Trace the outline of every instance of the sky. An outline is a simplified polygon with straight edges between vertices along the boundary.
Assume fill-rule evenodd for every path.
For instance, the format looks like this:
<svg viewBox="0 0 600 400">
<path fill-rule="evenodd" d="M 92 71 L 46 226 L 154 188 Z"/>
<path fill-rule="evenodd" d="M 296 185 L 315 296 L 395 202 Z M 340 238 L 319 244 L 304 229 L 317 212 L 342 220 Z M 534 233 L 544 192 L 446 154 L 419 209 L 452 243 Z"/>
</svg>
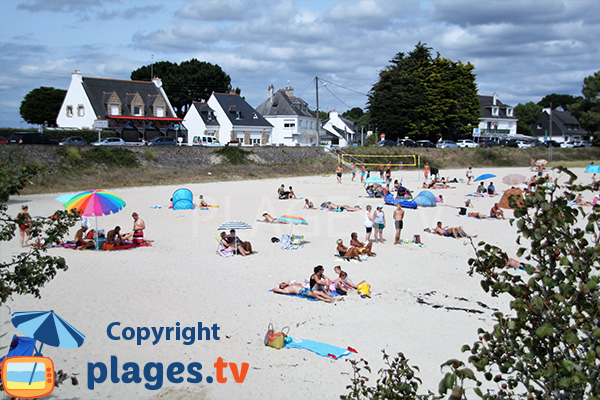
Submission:
<svg viewBox="0 0 600 400">
<path fill-rule="evenodd" d="M 323 111 L 337 110 L 341 113 L 353 107 L 366 108 L 368 93 L 389 61 L 399 52 L 408 53 L 420 42 L 432 48 L 432 54 L 474 65 L 479 95 L 492 95 L 495 91 L 502 102 L 513 106 L 539 100 L 551 93 L 580 96 L 584 79 L 600 69 L 600 0 L 436 0 L 424 1 L 402 0 L 0 0 L 0 127 L 28 128 L 19 115 L 19 107 L 27 93 L 43 85 L 68 90 L 72 71 L 80 70 L 84 77 L 130 79 L 131 71 L 158 61 L 182 62 L 193 58 L 219 65 L 231 78 L 233 88 L 238 87 L 248 103 L 255 108 L 267 98 L 267 89 L 272 84 L 276 90 L 290 87 L 314 109 L 316 105 L 315 76 L 319 77 L 319 109 Z"/>
</svg>

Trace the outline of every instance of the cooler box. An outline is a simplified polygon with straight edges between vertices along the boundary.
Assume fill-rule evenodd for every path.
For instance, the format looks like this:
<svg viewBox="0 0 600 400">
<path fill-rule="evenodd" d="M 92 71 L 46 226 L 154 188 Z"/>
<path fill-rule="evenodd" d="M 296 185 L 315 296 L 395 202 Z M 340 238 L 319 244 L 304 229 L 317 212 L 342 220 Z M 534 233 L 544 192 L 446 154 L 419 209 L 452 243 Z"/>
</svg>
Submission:
<svg viewBox="0 0 600 400">
<path fill-rule="evenodd" d="M 106 242 L 106 238 L 104 237 L 97 237 L 95 240 L 95 249 L 97 250 L 101 249 L 103 243 Z"/>
</svg>

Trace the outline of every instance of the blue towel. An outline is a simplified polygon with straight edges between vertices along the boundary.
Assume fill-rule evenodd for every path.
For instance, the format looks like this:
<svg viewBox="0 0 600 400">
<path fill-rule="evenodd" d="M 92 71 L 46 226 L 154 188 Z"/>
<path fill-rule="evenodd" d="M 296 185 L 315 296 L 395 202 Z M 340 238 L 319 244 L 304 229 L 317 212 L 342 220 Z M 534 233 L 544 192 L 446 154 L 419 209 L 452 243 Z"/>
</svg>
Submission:
<svg viewBox="0 0 600 400">
<path fill-rule="evenodd" d="M 330 357 L 335 359 L 339 359 L 350 354 L 357 351 L 349 348 L 344 349 L 339 347 L 323 343 L 309 340 L 296 338 L 292 337 L 287 337 L 283 348 L 288 348 L 305 349 L 313 352 L 321 356 L 326 357 Z"/>
<path fill-rule="evenodd" d="M 310 301 L 319 301 L 317 298 L 307 297 L 295 294 L 283 294 L 289 296 L 302 298 L 306 299 Z M 330 297 L 336 297 L 340 295 L 336 292 L 332 292 Z M 273 292 L 273 290 L 268 290 L 271 292 Z M 282 293 L 278 293 L 276 294 L 280 294 Z"/>
</svg>

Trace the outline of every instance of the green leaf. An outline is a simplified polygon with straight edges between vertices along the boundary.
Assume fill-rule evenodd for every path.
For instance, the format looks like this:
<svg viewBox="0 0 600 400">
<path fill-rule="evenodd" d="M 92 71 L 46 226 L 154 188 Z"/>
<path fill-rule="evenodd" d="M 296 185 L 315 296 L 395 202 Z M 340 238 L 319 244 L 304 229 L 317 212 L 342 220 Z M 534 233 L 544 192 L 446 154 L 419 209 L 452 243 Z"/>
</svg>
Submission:
<svg viewBox="0 0 600 400">
<path fill-rule="evenodd" d="M 544 324 L 537 328 L 535 332 L 535 335 L 539 338 L 543 338 L 552 335 L 555 331 L 554 327 L 548 323 L 544 323 Z"/>
</svg>

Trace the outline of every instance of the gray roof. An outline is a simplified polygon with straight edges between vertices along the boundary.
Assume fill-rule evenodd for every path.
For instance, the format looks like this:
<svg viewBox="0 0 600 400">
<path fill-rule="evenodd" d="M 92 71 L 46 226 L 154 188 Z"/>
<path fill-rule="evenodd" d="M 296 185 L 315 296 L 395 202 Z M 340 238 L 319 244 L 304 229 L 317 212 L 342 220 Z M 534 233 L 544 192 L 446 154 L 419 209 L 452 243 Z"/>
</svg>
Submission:
<svg viewBox="0 0 600 400">
<path fill-rule="evenodd" d="M 272 98 L 267 99 L 255 109 L 264 116 L 299 116 L 312 118 L 316 118 L 316 114 L 308 109 L 307 103 L 299 97 L 291 96 L 292 97 L 287 96 L 284 90 L 279 90 L 274 93 Z"/>
<path fill-rule="evenodd" d="M 577 119 L 568 111 L 562 111 L 554 109 L 556 110 L 552 110 L 552 136 L 577 135 L 588 135 L 587 131 L 581 128 Z M 545 136 L 546 132 L 550 135 L 550 116 L 547 112 L 543 112 L 533 125 L 531 127 L 535 136 Z"/>
<path fill-rule="evenodd" d="M 130 107 L 131 100 L 137 92 L 144 103 L 144 116 L 148 118 L 153 118 L 154 113 L 152 107 L 157 96 L 162 96 L 161 92 L 154 82 L 148 81 L 138 81 L 94 78 L 82 77 L 83 87 L 88 97 L 97 116 L 103 118 L 109 115 L 106 103 L 114 91 L 122 102 L 122 116 L 133 116 L 133 111 Z M 168 105 L 168 100 L 163 98 L 167 106 L 165 110 L 165 118 L 177 118 L 171 111 Z"/>
<path fill-rule="evenodd" d="M 513 113 L 512 117 L 507 116 L 506 112 L 507 108 L 511 108 L 511 106 L 504 104 L 497 99 L 496 107 L 499 107 L 499 111 L 498 116 L 492 116 L 493 100 L 493 96 L 488 96 L 478 95 L 480 106 L 481 118 L 498 119 L 510 119 L 517 120 Z"/>
<path fill-rule="evenodd" d="M 338 115 L 338 116 L 343 123 L 350 129 L 356 133 L 355 131 L 355 127 L 356 123 L 355 122 L 344 117 L 340 115 Z M 325 119 L 327 120 L 322 121 L 322 126 L 324 126 L 328 123 L 329 119 Z M 342 130 L 341 130 L 342 132 L 344 131 Z"/>
<path fill-rule="evenodd" d="M 219 103 L 231 122 L 235 126 L 259 126 L 272 127 L 272 125 L 257 111 L 244 100 L 241 96 L 234 94 L 213 93 L 216 99 Z M 239 119 L 236 117 L 239 111 Z"/>
<path fill-rule="evenodd" d="M 193 106 L 198 112 L 200 116 L 204 122 L 206 126 L 220 126 L 217 120 L 213 110 L 208 106 L 206 102 L 193 102 Z M 212 117 L 209 119 L 209 115 Z"/>
</svg>

